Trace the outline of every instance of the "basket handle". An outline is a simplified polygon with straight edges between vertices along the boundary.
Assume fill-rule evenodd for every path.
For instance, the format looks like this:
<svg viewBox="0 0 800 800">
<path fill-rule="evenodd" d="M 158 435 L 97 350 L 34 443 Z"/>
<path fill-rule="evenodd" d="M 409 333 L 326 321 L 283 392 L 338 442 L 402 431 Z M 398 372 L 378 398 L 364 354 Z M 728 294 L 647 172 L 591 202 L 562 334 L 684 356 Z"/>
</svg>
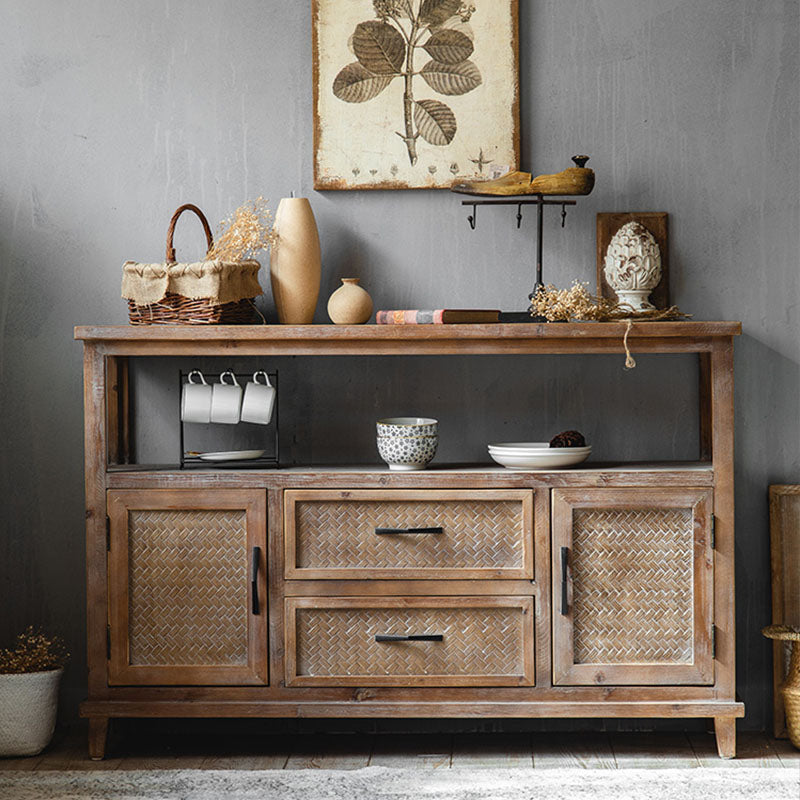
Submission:
<svg viewBox="0 0 800 800">
<path fill-rule="evenodd" d="M 192 204 L 185 204 L 178 208 L 172 217 L 169 226 L 167 234 L 166 255 L 166 264 L 172 264 L 176 263 L 176 256 L 173 244 L 174 233 L 177 221 L 183 212 L 187 211 L 191 211 L 197 215 L 202 223 L 206 238 L 208 247 L 206 255 L 210 252 L 213 246 L 213 236 L 207 219 L 201 210 L 196 206 Z"/>
</svg>

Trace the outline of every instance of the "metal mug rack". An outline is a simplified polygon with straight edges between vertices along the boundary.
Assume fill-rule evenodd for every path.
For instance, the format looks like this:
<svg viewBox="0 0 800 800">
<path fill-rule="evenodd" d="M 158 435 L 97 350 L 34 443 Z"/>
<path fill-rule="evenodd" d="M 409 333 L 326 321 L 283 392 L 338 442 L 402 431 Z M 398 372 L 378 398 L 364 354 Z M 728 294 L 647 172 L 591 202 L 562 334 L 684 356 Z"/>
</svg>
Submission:
<svg viewBox="0 0 800 800">
<path fill-rule="evenodd" d="M 256 369 L 251 372 L 243 373 L 227 370 L 220 373 L 201 373 L 210 382 L 218 381 L 223 373 L 233 373 L 243 390 L 256 372 L 263 372 L 267 374 L 270 383 L 275 389 L 275 403 L 272 418 L 269 424 L 261 426 L 252 425 L 253 428 L 259 427 L 264 429 L 264 446 L 265 454 L 259 458 L 243 460 L 239 459 L 209 461 L 204 459 L 195 451 L 186 452 L 186 425 L 199 425 L 205 428 L 211 426 L 223 428 L 234 427 L 212 423 L 185 423 L 181 418 L 181 401 L 184 385 L 192 371 L 179 373 L 179 394 L 178 417 L 180 424 L 180 469 L 253 469 L 276 468 L 280 467 L 279 434 L 279 376 L 277 371 L 260 370 Z"/>
</svg>

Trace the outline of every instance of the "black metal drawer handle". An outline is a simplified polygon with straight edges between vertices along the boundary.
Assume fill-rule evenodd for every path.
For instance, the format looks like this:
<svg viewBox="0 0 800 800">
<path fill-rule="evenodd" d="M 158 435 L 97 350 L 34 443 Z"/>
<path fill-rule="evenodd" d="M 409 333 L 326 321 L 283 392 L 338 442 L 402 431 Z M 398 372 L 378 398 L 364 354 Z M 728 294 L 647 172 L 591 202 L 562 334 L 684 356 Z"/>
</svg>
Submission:
<svg viewBox="0 0 800 800">
<path fill-rule="evenodd" d="M 443 534 L 444 530 L 443 527 L 423 527 L 419 528 L 375 528 L 375 533 L 379 535 L 416 534 Z"/>
<path fill-rule="evenodd" d="M 567 547 L 561 547 L 561 614 L 564 616 L 568 616 L 569 612 L 567 575 L 568 570 L 569 548 Z"/>
<path fill-rule="evenodd" d="M 252 613 L 255 615 L 260 615 L 260 606 L 258 592 L 258 576 L 261 552 L 261 547 L 253 547 L 252 554 L 251 577 Z"/>
<path fill-rule="evenodd" d="M 424 641 L 439 642 L 443 641 L 443 635 L 375 635 L 375 641 L 379 643 L 406 642 L 422 642 Z"/>
</svg>

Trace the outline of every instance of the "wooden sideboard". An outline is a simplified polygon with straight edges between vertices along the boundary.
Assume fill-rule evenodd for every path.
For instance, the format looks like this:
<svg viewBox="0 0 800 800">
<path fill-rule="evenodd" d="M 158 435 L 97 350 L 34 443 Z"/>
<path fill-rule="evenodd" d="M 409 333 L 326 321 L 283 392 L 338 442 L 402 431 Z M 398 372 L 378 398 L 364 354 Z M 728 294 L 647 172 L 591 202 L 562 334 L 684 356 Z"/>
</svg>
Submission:
<svg viewBox="0 0 800 800">
<path fill-rule="evenodd" d="M 117 717 L 673 717 L 714 719 L 720 756 L 735 756 L 735 720 L 745 712 L 735 696 L 733 419 L 733 339 L 742 329 L 735 322 L 634 323 L 627 338 L 633 353 L 690 353 L 699 356 L 699 440 L 697 462 L 593 466 L 551 471 L 511 471 L 486 465 L 391 474 L 383 465 L 255 470 L 184 470 L 131 463 L 129 357 L 522 354 L 623 353 L 624 323 L 418 326 L 77 327 L 75 335 L 84 345 L 89 695 L 80 712 L 89 719 L 89 755 L 103 758 L 109 719 Z M 420 526 L 442 529 L 438 535 L 410 533 Z M 410 532 L 378 536 L 378 527 Z"/>
</svg>

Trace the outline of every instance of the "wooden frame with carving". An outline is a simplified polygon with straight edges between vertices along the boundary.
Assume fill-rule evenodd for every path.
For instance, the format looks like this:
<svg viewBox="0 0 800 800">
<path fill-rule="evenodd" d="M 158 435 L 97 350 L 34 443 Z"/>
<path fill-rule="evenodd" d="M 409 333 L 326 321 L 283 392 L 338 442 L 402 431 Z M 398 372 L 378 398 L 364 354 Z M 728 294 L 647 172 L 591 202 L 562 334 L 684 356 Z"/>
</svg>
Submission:
<svg viewBox="0 0 800 800">
<path fill-rule="evenodd" d="M 518 0 L 355 0 L 346 4 L 333 0 L 312 0 L 314 109 L 314 188 L 320 190 L 449 188 L 456 182 L 485 178 L 519 168 L 519 109 Z"/>
<path fill-rule="evenodd" d="M 667 212 L 602 212 L 597 214 L 597 296 L 617 301 L 617 294 L 607 283 L 604 273 L 605 256 L 612 239 L 622 226 L 630 222 L 638 222 L 652 234 L 660 248 L 661 256 L 662 278 L 650 295 L 650 301 L 658 310 L 670 307 L 669 290 L 668 216 Z"/>
</svg>

